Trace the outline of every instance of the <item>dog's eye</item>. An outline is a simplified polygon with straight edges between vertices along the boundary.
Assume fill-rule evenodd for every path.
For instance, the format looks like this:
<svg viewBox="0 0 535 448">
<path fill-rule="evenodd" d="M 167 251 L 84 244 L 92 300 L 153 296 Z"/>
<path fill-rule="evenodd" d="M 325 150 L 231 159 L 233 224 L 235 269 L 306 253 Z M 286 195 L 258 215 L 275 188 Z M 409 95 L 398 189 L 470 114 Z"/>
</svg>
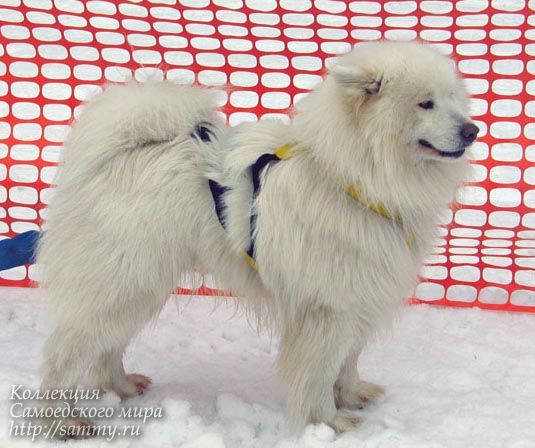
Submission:
<svg viewBox="0 0 535 448">
<path fill-rule="evenodd" d="M 419 107 L 426 110 L 435 108 L 434 107 L 434 102 L 430 100 L 426 101 L 425 101 L 418 104 Z"/>
</svg>

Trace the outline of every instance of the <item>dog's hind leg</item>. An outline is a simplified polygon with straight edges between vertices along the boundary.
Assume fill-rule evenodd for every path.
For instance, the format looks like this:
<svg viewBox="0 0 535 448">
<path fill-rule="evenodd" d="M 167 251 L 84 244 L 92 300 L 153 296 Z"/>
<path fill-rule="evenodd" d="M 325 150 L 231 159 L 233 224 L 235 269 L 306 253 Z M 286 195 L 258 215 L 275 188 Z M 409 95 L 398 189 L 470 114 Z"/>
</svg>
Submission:
<svg viewBox="0 0 535 448">
<path fill-rule="evenodd" d="M 341 368 L 353 345 L 351 327 L 346 317 L 326 306 L 307 308 L 290 320 L 284 330 L 279 361 L 279 370 L 282 378 L 288 388 L 287 404 L 290 421 L 298 427 L 311 423 L 325 422 L 339 432 L 355 429 L 360 422 L 360 417 L 346 409 L 336 410 L 333 391 L 334 385 Z"/>
<path fill-rule="evenodd" d="M 150 382 L 146 376 L 125 374 L 122 365 L 121 354 L 131 338 L 152 318 L 157 314 L 165 302 L 166 297 L 154 297 L 148 300 L 145 296 L 125 298 L 118 293 L 106 306 L 98 306 L 83 307 L 84 300 L 90 300 L 82 294 L 76 299 L 80 301 L 79 319 L 77 315 L 65 313 L 65 317 L 56 322 L 56 328 L 45 344 L 44 350 L 43 377 L 41 389 L 44 393 L 56 389 L 73 391 L 84 375 L 92 365 L 97 373 L 98 387 L 115 391 L 122 397 L 135 395 Z M 66 416 L 61 412 L 62 418 L 54 421 L 55 427 L 78 428 L 90 426 L 91 422 L 86 421 L 71 413 Z M 61 400 L 46 402 L 46 406 L 55 408 L 68 406 Z M 74 438 L 79 436 L 74 428 Z M 63 433 L 57 436 L 64 437 Z"/>
<path fill-rule="evenodd" d="M 85 332 L 80 328 L 65 325 L 57 328 L 46 341 L 44 349 L 44 360 L 42 368 L 43 379 L 41 385 L 41 392 L 46 396 L 56 390 L 68 397 L 70 393 L 74 391 L 91 363 L 98 354 L 98 349 L 94 342 L 93 335 Z M 48 427 L 57 428 L 54 432 L 54 436 L 62 439 L 71 438 L 83 438 L 92 436 L 93 425 L 91 421 L 81 418 L 73 412 L 75 404 L 73 400 L 48 399 L 40 403 L 43 411 L 52 410 L 60 416 L 59 418 L 51 417 L 43 420 Z"/>
<path fill-rule="evenodd" d="M 357 407 L 361 409 L 374 402 L 385 393 L 384 388 L 375 384 L 360 380 L 357 366 L 359 357 L 362 349 L 358 347 L 353 349 L 345 361 L 341 369 L 334 387 L 334 393 L 337 407 L 342 408 L 352 408 Z"/>
</svg>

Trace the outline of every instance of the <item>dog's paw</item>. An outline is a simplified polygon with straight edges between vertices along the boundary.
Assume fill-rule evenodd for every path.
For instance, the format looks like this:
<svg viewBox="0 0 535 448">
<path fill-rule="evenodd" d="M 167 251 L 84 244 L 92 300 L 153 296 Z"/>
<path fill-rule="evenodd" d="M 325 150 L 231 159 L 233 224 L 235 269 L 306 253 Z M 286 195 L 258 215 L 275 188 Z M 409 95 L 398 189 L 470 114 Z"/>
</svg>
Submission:
<svg viewBox="0 0 535 448">
<path fill-rule="evenodd" d="M 152 382 L 151 378 L 147 376 L 139 374 L 126 374 L 126 380 L 135 386 L 137 395 L 142 395 Z"/>
<path fill-rule="evenodd" d="M 347 409 L 339 409 L 335 417 L 328 425 L 333 428 L 336 433 L 339 433 L 356 430 L 358 426 L 362 423 L 362 418 L 351 411 Z"/>
<path fill-rule="evenodd" d="M 125 374 L 119 381 L 115 380 L 112 386 L 105 387 L 104 389 L 116 393 L 122 400 L 140 395 L 142 395 L 153 381 L 149 377 L 139 374 Z"/>
<path fill-rule="evenodd" d="M 364 381 L 358 381 L 353 384 L 351 388 L 345 388 L 337 387 L 335 396 L 337 407 L 345 407 L 352 408 L 356 407 L 362 409 L 371 404 L 384 395 L 385 389 L 378 385 Z"/>
</svg>

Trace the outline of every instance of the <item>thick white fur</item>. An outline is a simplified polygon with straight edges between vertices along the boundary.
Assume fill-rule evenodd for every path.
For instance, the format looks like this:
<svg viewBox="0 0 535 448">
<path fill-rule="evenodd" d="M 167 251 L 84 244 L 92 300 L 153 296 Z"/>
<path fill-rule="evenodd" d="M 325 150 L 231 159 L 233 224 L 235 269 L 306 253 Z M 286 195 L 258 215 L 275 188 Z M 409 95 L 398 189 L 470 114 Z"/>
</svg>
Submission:
<svg viewBox="0 0 535 448">
<path fill-rule="evenodd" d="M 66 143 L 65 160 L 50 209 L 38 260 L 45 268 L 49 308 L 56 328 L 45 347 L 43 388 L 74 387 L 91 365 L 95 379 L 102 387 L 130 397 L 136 390 L 122 368 L 121 354 L 129 341 L 147 321 L 157 315 L 183 271 L 195 269 L 216 274 L 223 284 L 248 297 L 244 302 L 261 319 L 265 315 L 282 339 L 278 369 L 288 389 L 288 414 L 296 428 L 310 422 L 327 422 L 340 431 L 354 428 L 359 419 L 343 408 L 365 404 L 381 393 L 382 388 L 358 380 L 357 357 L 368 339 L 379 329 L 388 324 L 415 283 L 424 254 L 430 249 L 440 209 L 448 204 L 468 172 L 467 159 L 445 160 L 417 143 L 423 138 L 445 152 L 458 150 L 458 123 L 467 122 L 467 97 L 450 61 L 423 45 L 377 43 L 361 47 L 342 59 L 322 85 L 298 105 L 291 125 L 267 121 L 226 130 L 218 120 L 213 92 L 163 83 L 111 87 L 87 105 Z M 271 165 L 263 177 L 262 190 L 254 206 L 258 213 L 255 237 L 258 274 L 247 265 L 239 252 L 249 244 L 249 218 L 252 205 L 249 166 L 259 155 L 295 141 L 297 153 L 292 159 Z M 333 179 L 344 184 L 357 182 L 370 201 L 383 203 L 403 224 L 384 218 L 345 194 Z M 207 182 L 208 177 L 233 188 L 226 196 L 226 232 L 219 226 Z M 189 136 L 198 121 L 209 121 L 219 127 L 217 141 L 210 145 Z M 435 109 L 422 110 L 417 103 L 433 98 Z M 414 245 L 408 246 L 406 235 L 414 235 Z"/>
</svg>

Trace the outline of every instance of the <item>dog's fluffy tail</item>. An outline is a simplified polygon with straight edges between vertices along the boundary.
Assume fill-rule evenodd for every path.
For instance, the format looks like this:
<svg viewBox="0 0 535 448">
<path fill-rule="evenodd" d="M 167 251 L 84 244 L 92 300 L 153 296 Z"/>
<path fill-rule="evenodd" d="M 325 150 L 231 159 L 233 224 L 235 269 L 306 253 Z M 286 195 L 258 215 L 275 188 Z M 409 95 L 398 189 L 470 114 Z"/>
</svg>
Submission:
<svg viewBox="0 0 535 448">
<path fill-rule="evenodd" d="M 152 82 L 142 83 L 132 82 L 125 85 L 111 85 L 84 106 L 81 114 L 74 124 L 66 143 L 64 158 L 66 165 L 72 158 L 78 165 L 97 159 L 101 164 L 108 158 L 124 150 L 140 148 L 155 143 L 170 141 L 181 136 L 187 138 L 197 122 L 220 120 L 216 113 L 216 92 L 191 86 L 181 86 L 168 82 Z"/>
<path fill-rule="evenodd" d="M 65 242 L 69 240 L 76 241 L 87 222 L 95 222 L 94 226 L 102 226 L 102 216 L 108 216 L 109 208 L 118 199 L 113 196 L 124 186 L 129 188 L 137 182 L 137 189 L 141 184 L 151 189 L 149 182 L 164 175 L 173 180 L 175 174 L 165 172 L 165 160 L 181 159 L 177 152 L 185 148 L 193 151 L 199 146 L 191 135 L 198 122 L 220 120 L 216 109 L 217 93 L 211 90 L 188 86 L 181 86 L 167 82 L 148 82 L 143 84 L 133 82 L 123 85 L 112 85 L 84 105 L 67 138 L 63 155 L 63 165 L 58 171 L 55 181 L 57 187 L 47 211 L 44 227 L 48 229 L 40 240 L 38 251 L 38 264 L 46 266 L 44 285 L 54 284 L 56 288 L 75 283 L 66 273 L 72 268 L 65 260 L 72 258 L 71 266 L 79 266 L 80 251 L 65 249 Z M 162 156 L 162 147 L 167 148 L 168 159 Z M 130 206 L 139 206 L 143 201 L 134 200 Z"/>
</svg>

